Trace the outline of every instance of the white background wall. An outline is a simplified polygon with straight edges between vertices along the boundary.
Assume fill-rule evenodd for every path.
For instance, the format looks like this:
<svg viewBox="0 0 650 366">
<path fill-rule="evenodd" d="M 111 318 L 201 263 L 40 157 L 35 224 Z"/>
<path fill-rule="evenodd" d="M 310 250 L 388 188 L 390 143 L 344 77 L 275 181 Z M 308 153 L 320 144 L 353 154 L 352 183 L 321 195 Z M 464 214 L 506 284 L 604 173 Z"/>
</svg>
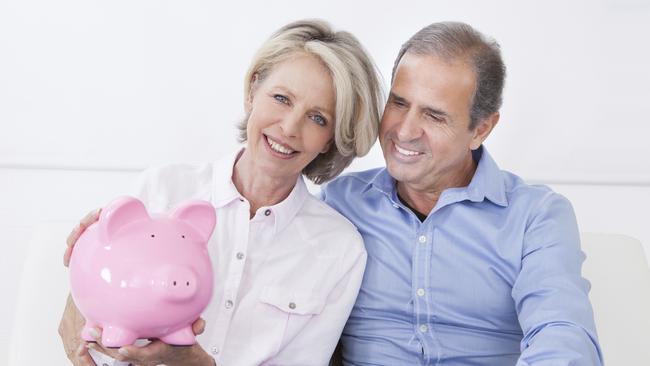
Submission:
<svg viewBox="0 0 650 366">
<path fill-rule="evenodd" d="M 253 2 L 182 1 L 0 0 L 0 220 L 2 252 L 0 259 L 0 355 L 6 354 L 13 318 L 15 294 L 32 227 L 43 221 L 78 219 L 90 210 L 127 191 L 137 171 L 151 164 L 178 161 L 200 161 L 216 159 L 236 146 L 234 124 L 242 115 L 243 76 L 253 53 L 263 40 L 284 23 L 301 18 L 318 17 L 355 34 L 374 57 L 387 85 L 393 59 L 401 44 L 419 28 L 434 21 L 458 20 L 467 22 L 500 41 L 508 72 L 501 122 L 486 144 L 502 168 L 516 172 L 531 182 L 547 183 L 573 201 L 582 231 L 625 233 L 642 240 L 650 250 L 647 210 L 650 206 L 650 148 L 647 143 L 650 132 L 650 45 L 650 3 L 642 0 L 580 1 L 367 1 L 334 0 L 315 2 L 278 0 Z M 378 145 L 367 157 L 354 163 L 352 171 L 381 165 L 383 161 Z M 41 335 L 40 342 L 59 342 L 55 335 Z M 58 239 L 63 253 L 64 237 Z"/>
</svg>

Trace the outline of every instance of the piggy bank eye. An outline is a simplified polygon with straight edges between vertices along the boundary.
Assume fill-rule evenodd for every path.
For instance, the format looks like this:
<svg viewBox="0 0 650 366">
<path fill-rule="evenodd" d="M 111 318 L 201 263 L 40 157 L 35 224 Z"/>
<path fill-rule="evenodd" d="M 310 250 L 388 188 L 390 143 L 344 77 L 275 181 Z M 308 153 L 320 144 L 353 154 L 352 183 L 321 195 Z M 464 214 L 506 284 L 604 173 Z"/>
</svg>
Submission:
<svg viewBox="0 0 650 366">
<path fill-rule="evenodd" d="M 151 234 L 151 237 L 154 238 L 156 236 L 153 234 Z"/>
<path fill-rule="evenodd" d="M 181 236 L 184 240 L 185 236 L 185 235 L 181 235 Z"/>
</svg>

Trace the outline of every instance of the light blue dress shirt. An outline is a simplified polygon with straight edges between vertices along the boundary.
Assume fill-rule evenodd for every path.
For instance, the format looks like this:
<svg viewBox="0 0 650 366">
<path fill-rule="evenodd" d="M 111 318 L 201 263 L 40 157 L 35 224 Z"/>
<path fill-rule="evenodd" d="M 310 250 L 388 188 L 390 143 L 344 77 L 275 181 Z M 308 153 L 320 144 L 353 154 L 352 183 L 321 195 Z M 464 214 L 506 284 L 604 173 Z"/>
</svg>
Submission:
<svg viewBox="0 0 650 366">
<path fill-rule="evenodd" d="M 602 365 L 602 359 L 588 296 L 590 285 L 581 275 L 581 266 L 585 256 L 581 250 L 575 214 L 568 200 L 544 186 L 527 185 L 516 175 L 500 170 L 484 147 L 474 152 L 478 167 L 468 187 L 446 189 L 423 223 L 397 198 L 395 182 L 385 168 L 366 171 L 340 177 L 322 188 L 322 198 L 356 225 L 364 239 L 368 258 L 361 290 L 341 338 L 344 365 L 501 365 Z"/>
</svg>

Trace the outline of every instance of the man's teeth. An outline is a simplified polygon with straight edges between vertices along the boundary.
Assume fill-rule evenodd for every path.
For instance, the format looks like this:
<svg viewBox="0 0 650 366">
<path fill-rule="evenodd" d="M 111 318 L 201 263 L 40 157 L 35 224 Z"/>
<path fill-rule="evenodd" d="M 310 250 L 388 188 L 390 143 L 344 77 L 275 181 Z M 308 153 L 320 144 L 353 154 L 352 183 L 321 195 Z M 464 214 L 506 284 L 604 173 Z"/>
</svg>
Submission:
<svg viewBox="0 0 650 366">
<path fill-rule="evenodd" d="M 294 152 L 294 150 L 288 148 L 273 140 L 270 137 L 266 136 L 267 140 L 269 144 L 272 149 L 273 150 L 280 153 L 288 155 Z"/>
<path fill-rule="evenodd" d="M 403 149 L 396 144 L 394 145 L 396 149 L 400 154 L 410 156 L 420 155 L 422 153 L 405 149 Z"/>
</svg>

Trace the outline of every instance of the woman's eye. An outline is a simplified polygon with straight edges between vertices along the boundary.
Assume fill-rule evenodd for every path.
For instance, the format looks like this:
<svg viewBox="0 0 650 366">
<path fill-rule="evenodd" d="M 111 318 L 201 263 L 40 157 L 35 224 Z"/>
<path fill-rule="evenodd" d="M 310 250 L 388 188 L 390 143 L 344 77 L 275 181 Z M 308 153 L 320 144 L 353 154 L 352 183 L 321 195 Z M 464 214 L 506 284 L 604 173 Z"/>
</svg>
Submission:
<svg viewBox="0 0 650 366">
<path fill-rule="evenodd" d="M 321 126 L 325 126 L 327 124 L 327 120 L 322 116 L 317 114 L 316 115 L 312 115 L 312 120 Z"/>
<path fill-rule="evenodd" d="M 289 103 L 289 99 L 286 96 L 278 94 L 273 95 L 273 97 L 276 101 L 277 101 L 284 104 L 288 104 Z"/>
</svg>

